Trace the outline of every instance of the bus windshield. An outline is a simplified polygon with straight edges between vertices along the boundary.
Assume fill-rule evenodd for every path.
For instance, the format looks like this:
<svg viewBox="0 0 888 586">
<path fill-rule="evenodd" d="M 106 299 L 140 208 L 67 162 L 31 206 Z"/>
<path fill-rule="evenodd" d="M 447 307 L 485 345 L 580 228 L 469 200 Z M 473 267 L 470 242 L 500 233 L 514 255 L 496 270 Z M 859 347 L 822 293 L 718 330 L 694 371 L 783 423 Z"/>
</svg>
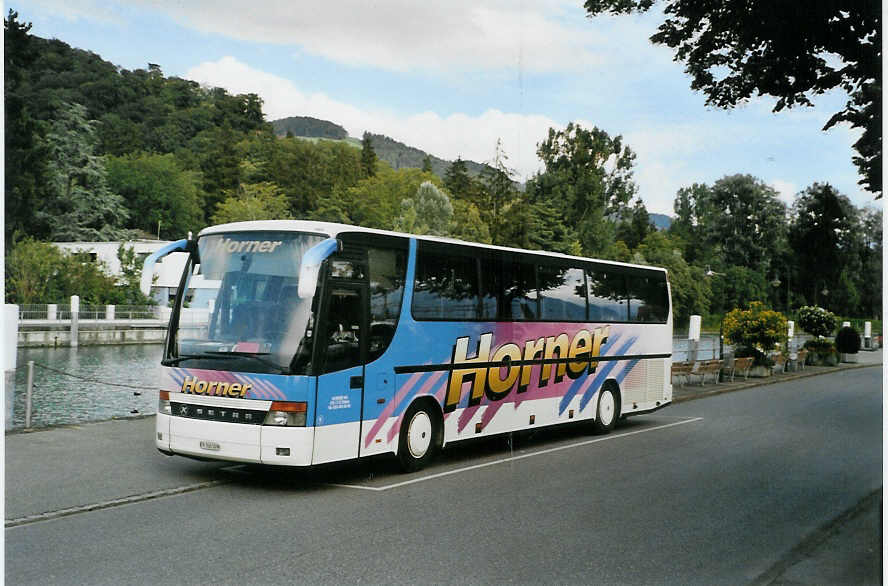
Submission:
<svg viewBox="0 0 888 586">
<path fill-rule="evenodd" d="M 311 300 L 298 297 L 298 279 L 301 261 L 306 251 L 327 237 L 321 235 L 292 232 L 254 231 L 206 235 L 198 241 L 199 263 L 190 263 L 185 287 L 199 275 L 202 282 L 218 284 L 218 288 L 202 290 L 206 305 L 202 308 L 190 308 L 185 295 L 179 311 L 178 329 L 174 329 L 176 354 L 167 358 L 169 362 L 178 364 L 187 361 L 189 367 L 243 372 L 304 373 L 308 365 L 311 352 L 310 341 L 312 329 Z"/>
</svg>

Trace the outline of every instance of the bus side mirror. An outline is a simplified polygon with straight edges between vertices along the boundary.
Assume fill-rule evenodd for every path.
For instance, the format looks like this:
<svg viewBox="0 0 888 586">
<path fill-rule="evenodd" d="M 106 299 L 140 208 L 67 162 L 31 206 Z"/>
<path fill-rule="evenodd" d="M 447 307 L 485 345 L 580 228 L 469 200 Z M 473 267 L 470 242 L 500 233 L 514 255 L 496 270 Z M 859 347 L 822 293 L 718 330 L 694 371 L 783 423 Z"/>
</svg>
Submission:
<svg viewBox="0 0 888 586">
<path fill-rule="evenodd" d="M 157 260 L 173 252 L 188 252 L 194 248 L 194 244 L 189 244 L 189 239 L 183 239 L 171 243 L 157 250 L 146 258 L 143 265 L 140 281 L 140 290 L 145 296 L 149 296 L 153 278 L 153 271 Z"/>
<path fill-rule="evenodd" d="M 304 299 L 309 299 L 313 297 L 316 290 L 320 268 L 324 261 L 330 256 L 341 249 L 341 244 L 336 238 L 328 238 L 309 249 L 303 256 L 300 269 L 298 283 L 298 297 Z"/>
</svg>

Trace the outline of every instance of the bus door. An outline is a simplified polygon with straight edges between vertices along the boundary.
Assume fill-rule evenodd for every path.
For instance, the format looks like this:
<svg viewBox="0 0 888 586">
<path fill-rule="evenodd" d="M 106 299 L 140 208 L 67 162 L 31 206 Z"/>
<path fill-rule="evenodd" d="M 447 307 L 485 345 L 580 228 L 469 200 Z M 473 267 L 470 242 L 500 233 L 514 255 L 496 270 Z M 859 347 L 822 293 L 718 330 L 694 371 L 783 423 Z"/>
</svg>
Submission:
<svg viewBox="0 0 888 586">
<path fill-rule="evenodd" d="M 321 344 L 322 373 L 318 377 L 316 392 L 315 427 L 313 457 L 313 464 L 358 457 L 364 382 L 364 365 L 366 361 L 368 334 L 368 293 L 366 283 L 343 282 L 331 279 L 328 284 L 321 315 L 319 337 L 316 344 Z"/>
</svg>

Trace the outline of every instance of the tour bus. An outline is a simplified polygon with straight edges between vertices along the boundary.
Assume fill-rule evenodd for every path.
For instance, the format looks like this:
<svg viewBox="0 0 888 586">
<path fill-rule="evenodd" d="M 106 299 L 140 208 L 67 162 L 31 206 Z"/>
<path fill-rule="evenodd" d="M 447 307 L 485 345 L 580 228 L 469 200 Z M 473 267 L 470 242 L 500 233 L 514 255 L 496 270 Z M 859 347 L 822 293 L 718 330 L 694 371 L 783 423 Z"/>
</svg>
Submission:
<svg viewBox="0 0 888 586">
<path fill-rule="evenodd" d="M 422 468 L 441 448 L 460 440 L 583 420 L 601 432 L 609 432 L 620 418 L 661 409 L 673 399 L 670 378 L 672 327 L 669 285 L 665 269 L 318 222 L 289 220 L 233 223 L 206 228 L 196 237 L 175 242 L 146 259 L 146 275 L 157 258 L 175 251 L 188 254 L 163 353 L 155 446 L 164 454 L 270 465 L 305 466 L 388 453 L 395 454 L 406 471 Z M 205 325 L 180 329 L 184 293 L 195 278 L 219 283 Z"/>
</svg>

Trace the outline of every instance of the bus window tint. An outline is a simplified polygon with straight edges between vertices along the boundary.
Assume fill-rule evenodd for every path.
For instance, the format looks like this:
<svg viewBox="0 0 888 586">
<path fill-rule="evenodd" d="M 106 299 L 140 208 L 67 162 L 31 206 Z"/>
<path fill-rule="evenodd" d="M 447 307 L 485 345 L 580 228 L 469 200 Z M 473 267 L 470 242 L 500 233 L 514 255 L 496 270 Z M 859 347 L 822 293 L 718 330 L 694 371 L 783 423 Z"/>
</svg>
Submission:
<svg viewBox="0 0 888 586">
<path fill-rule="evenodd" d="M 538 269 L 539 288 L 541 319 L 551 321 L 581 322 L 586 320 L 586 288 L 584 271 L 580 269 L 541 265 Z"/>
<path fill-rule="evenodd" d="M 514 261 L 504 261 L 502 275 L 503 287 L 503 302 L 504 318 L 516 321 L 524 321 L 537 320 L 539 316 L 536 286 L 535 266 L 533 264 Z"/>
<path fill-rule="evenodd" d="M 658 275 L 649 277 L 633 276 L 628 278 L 630 321 L 653 323 L 665 323 L 668 315 L 668 300 L 665 275 Z"/>
<path fill-rule="evenodd" d="M 406 270 L 406 251 L 370 247 L 368 251 L 368 256 L 370 287 L 370 332 L 368 354 L 369 361 L 378 358 L 385 350 L 393 338 L 399 315 L 404 289 L 404 282 Z"/>
<path fill-rule="evenodd" d="M 483 320 L 495 321 L 498 317 L 498 309 L 502 286 L 501 283 L 501 264 L 494 258 L 482 258 L 480 259 L 481 275 L 481 313 L 480 318 Z"/>
<path fill-rule="evenodd" d="M 628 321 L 628 308 L 624 275 L 595 270 L 587 273 L 589 292 L 589 322 L 619 322 Z"/>
<path fill-rule="evenodd" d="M 436 320 L 477 320 L 480 302 L 476 259 L 472 257 L 430 253 L 420 249 L 417 264 L 414 297 L 412 307 L 413 316 L 417 319 Z"/>
</svg>

